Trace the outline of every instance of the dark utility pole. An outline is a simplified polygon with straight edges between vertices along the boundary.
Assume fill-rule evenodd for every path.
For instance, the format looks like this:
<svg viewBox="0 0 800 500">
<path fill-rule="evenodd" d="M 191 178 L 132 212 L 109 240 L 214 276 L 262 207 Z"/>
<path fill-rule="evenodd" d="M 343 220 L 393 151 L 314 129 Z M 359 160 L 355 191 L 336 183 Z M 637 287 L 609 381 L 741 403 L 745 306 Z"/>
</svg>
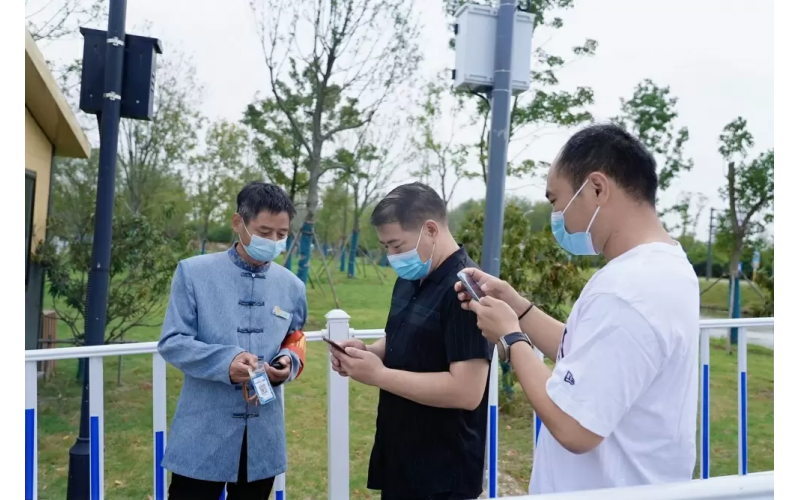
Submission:
<svg viewBox="0 0 800 500">
<path fill-rule="evenodd" d="M 126 0 L 110 0 L 103 93 L 102 111 L 98 118 L 100 122 L 100 152 L 96 199 L 96 210 L 90 274 L 88 283 L 85 322 L 86 345 L 102 345 L 104 341 L 109 283 L 109 275 L 118 139 L 122 96 L 123 68 L 125 49 Z M 84 500 L 89 498 L 89 369 L 87 360 L 80 360 L 85 363 L 79 438 L 70 450 L 67 500 Z"/>
<path fill-rule="evenodd" d="M 501 0 L 497 12 L 497 19 L 493 83 L 491 94 L 491 125 L 489 141 L 489 159 L 482 248 L 482 270 L 499 278 L 501 266 L 501 255 L 504 215 L 504 196 L 507 165 L 507 150 L 510 132 L 511 81 L 512 57 L 516 11 L 516 0 Z M 494 433 L 494 439 L 487 439 L 487 455 L 489 475 L 489 498 L 497 498 L 497 465 L 498 459 L 496 415 L 496 402 L 490 402 L 491 410 L 495 416 L 490 419 L 490 427 L 495 426 L 490 432 Z M 497 359 L 492 364 L 490 383 L 497 384 Z"/>
<path fill-rule="evenodd" d="M 489 143 L 489 159 L 483 237 L 481 266 L 484 271 L 494 276 L 499 276 L 504 216 L 504 195 L 507 164 L 507 149 L 510 131 L 511 73 L 516 5 L 516 0 L 501 0 L 497 12 L 497 20 L 494 79 L 491 94 L 491 125 Z"/>
<path fill-rule="evenodd" d="M 714 208 L 711 208 L 710 211 L 709 231 L 708 240 L 707 257 L 706 276 L 707 280 L 710 280 L 712 276 L 712 249 L 714 226 Z"/>
</svg>

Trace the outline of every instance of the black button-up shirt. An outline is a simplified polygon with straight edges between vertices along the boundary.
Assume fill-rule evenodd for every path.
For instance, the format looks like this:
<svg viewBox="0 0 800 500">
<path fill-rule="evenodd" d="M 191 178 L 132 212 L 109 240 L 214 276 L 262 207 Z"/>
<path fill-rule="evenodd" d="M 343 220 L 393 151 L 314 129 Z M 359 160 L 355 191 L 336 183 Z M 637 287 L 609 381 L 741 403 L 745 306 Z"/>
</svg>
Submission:
<svg viewBox="0 0 800 500">
<path fill-rule="evenodd" d="M 370 460 L 368 488 L 382 490 L 384 498 L 426 497 L 440 493 L 452 493 L 464 498 L 476 498 L 481 494 L 487 423 L 488 379 L 479 407 L 473 411 L 426 406 L 385 391 L 380 391 L 375 441 Z M 391 307 L 386 327 L 386 347 L 384 363 L 388 368 L 423 373 L 449 371 L 451 363 L 475 359 L 491 360 L 492 348 L 479 331 L 475 314 L 462 309 L 454 289 L 457 272 L 467 267 L 477 267 L 462 247 L 449 257 L 423 281 L 410 281 L 398 278 L 393 291 Z"/>
</svg>

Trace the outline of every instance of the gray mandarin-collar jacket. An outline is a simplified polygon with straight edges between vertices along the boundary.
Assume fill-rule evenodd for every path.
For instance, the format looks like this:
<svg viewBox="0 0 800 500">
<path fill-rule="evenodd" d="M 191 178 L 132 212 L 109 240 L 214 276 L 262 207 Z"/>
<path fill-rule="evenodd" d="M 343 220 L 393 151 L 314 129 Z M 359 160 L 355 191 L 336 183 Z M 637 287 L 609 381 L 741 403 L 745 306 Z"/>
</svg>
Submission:
<svg viewBox="0 0 800 500">
<path fill-rule="evenodd" d="M 275 387 L 276 399 L 262 407 L 245 403 L 240 385 L 234 385 L 229 378 L 229 367 L 235 356 L 245 350 L 268 362 L 282 355 L 290 356 L 292 363 L 290 381 L 297 377 L 301 362 L 296 354 L 280 347 L 285 337 L 295 330 L 301 330 L 307 318 L 307 304 L 304 284 L 290 271 L 276 264 L 254 267 L 243 261 L 233 247 L 227 252 L 197 256 L 180 262 L 175 273 L 158 349 L 165 360 L 184 373 L 184 382 L 168 437 L 162 466 L 185 477 L 218 482 L 233 482 L 237 480 L 242 439 L 247 428 L 247 479 L 253 481 L 284 473 L 287 466 L 284 416 L 280 401 L 281 387 Z"/>
</svg>

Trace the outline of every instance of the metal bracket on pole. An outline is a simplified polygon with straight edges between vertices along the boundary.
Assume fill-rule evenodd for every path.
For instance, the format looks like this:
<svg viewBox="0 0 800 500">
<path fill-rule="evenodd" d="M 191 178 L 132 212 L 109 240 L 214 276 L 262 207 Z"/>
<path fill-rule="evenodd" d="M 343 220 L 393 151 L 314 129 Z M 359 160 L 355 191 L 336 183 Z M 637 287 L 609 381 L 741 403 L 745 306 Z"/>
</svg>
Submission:
<svg viewBox="0 0 800 500">
<path fill-rule="evenodd" d="M 116 100 L 121 100 L 121 96 L 118 94 L 114 92 L 107 92 L 109 93 L 104 93 L 103 96 L 108 99 L 113 101 Z M 99 263 L 98 266 L 99 268 Z"/>
<path fill-rule="evenodd" d="M 116 46 L 120 46 L 118 47 L 124 46 L 124 41 L 116 37 L 112 37 L 112 38 L 107 39 L 107 43 Z"/>
</svg>

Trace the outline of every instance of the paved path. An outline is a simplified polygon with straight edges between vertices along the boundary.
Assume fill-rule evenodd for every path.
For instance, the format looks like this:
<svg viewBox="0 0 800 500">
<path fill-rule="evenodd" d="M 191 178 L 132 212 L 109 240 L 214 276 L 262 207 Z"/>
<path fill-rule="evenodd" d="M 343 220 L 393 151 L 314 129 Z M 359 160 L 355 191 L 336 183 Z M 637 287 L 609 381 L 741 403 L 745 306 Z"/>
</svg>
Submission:
<svg viewBox="0 0 800 500">
<path fill-rule="evenodd" d="M 774 327 L 752 327 L 747 330 L 747 336 L 748 344 L 763 346 L 774 350 Z M 710 329 L 710 336 L 718 338 L 726 338 L 728 331 L 727 329 Z M 705 316 L 703 319 L 707 319 Z"/>
</svg>

